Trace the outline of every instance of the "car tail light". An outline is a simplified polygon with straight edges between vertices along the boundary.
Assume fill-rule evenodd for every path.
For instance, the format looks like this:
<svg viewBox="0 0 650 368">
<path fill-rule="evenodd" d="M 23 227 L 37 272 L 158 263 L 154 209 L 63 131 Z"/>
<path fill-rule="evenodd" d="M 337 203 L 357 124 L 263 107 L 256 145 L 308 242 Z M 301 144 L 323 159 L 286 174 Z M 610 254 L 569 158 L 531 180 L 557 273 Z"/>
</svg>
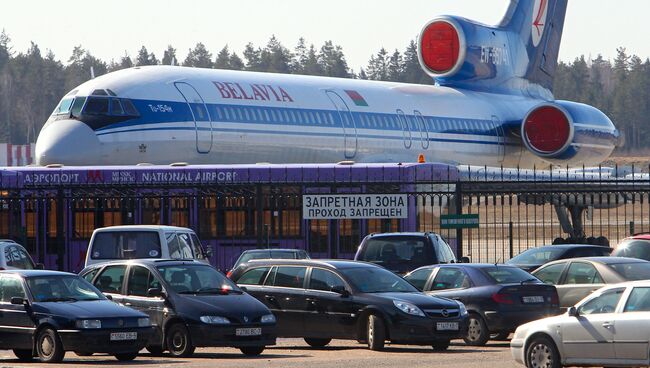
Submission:
<svg viewBox="0 0 650 368">
<path fill-rule="evenodd" d="M 226 276 L 227 278 L 231 278 L 232 272 L 232 270 L 231 270 L 227 272 Z"/>
<path fill-rule="evenodd" d="M 511 296 L 512 295 L 501 293 L 496 293 L 492 295 L 493 302 L 494 301 L 499 304 L 510 304 L 508 305 L 514 304 L 514 302 Z"/>
<path fill-rule="evenodd" d="M 557 291 L 554 291 L 552 295 L 551 296 L 551 304 L 554 305 L 558 305 L 559 303 L 559 297 Z"/>
</svg>

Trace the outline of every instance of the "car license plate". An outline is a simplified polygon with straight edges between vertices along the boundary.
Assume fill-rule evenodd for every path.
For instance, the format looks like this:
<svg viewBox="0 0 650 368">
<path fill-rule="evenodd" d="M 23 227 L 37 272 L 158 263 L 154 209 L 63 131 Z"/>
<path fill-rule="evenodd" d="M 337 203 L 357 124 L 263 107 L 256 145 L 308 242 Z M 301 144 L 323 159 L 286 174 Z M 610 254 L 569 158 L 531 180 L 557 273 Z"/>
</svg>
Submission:
<svg viewBox="0 0 650 368">
<path fill-rule="evenodd" d="M 459 329 L 459 323 L 457 322 L 437 322 L 436 327 L 437 331 L 458 331 Z"/>
<path fill-rule="evenodd" d="M 110 336 L 110 340 L 113 341 L 117 341 L 136 340 L 137 338 L 137 332 L 121 332 L 119 333 L 111 333 Z"/>
<path fill-rule="evenodd" d="M 240 328 L 236 329 L 236 336 L 257 336 L 261 335 L 261 328 Z"/>
<path fill-rule="evenodd" d="M 522 299 L 523 303 L 527 304 L 538 303 L 543 303 L 544 301 L 544 297 L 542 296 L 523 296 Z"/>
</svg>

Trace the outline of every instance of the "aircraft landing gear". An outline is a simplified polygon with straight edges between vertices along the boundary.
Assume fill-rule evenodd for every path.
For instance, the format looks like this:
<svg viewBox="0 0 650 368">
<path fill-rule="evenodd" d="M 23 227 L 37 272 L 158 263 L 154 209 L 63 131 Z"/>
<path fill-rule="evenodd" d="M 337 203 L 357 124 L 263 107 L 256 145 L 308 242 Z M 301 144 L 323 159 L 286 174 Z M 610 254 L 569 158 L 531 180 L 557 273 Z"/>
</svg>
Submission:
<svg viewBox="0 0 650 368">
<path fill-rule="evenodd" d="M 584 231 L 582 220 L 583 211 L 587 208 L 583 206 L 563 206 L 555 205 L 557 216 L 564 232 L 570 235 L 568 238 L 556 238 L 553 242 L 553 244 L 586 244 L 597 245 L 606 247 L 610 246 L 609 240 L 605 236 L 593 237 L 586 237 Z"/>
</svg>

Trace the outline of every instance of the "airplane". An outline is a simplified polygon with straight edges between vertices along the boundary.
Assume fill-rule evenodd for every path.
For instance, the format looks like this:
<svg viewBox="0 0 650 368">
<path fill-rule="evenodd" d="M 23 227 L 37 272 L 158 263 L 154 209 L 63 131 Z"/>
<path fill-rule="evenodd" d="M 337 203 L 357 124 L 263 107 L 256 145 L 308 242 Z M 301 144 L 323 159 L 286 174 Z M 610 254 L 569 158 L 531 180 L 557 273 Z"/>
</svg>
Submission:
<svg viewBox="0 0 650 368">
<path fill-rule="evenodd" d="M 63 98 L 41 130 L 36 143 L 35 156 L 37 164 L 92 165 L 169 164 L 179 162 L 194 164 L 294 163 L 361 162 L 414 162 L 421 153 L 429 162 L 500 167 L 595 166 L 609 157 L 619 141 L 619 132 L 607 116 L 592 106 L 554 99 L 552 89 L 568 0 L 512 0 L 502 21 L 496 26 L 485 25 L 457 16 L 435 17 L 423 27 L 418 40 L 420 65 L 436 82 L 434 86 L 335 78 L 165 66 L 134 67 L 97 77 L 75 88 Z"/>
</svg>

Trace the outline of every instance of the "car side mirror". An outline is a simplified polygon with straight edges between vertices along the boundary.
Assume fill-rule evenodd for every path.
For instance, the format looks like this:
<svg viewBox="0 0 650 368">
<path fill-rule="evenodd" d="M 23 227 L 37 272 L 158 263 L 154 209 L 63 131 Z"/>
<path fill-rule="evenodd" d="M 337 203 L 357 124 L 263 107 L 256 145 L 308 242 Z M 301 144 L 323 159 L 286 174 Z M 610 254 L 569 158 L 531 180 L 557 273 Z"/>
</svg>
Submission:
<svg viewBox="0 0 650 368">
<path fill-rule="evenodd" d="M 239 288 L 244 292 L 248 292 L 248 289 L 244 286 L 240 286 Z"/>
<path fill-rule="evenodd" d="M 152 297 L 163 297 L 164 295 L 163 291 L 161 289 L 157 288 L 149 288 L 147 292 L 147 296 Z"/>
<path fill-rule="evenodd" d="M 112 295 L 106 294 L 103 295 L 107 298 L 107 299 L 112 301 L 113 299 Z"/>
<path fill-rule="evenodd" d="M 204 257 L 207 258 L 211 258 L 213 255 L 213 250 L 212 246 L 207 246 L 204 251 Z"/>
<path fill-rule="evenodd" d="M 579 315 L 578 309 L 575 307 L 573 306 L 569 308 L 567 314 L 568 312 L 568 316 L 573 317 L 578 317 Z"/>
<path fill-rule="evenodd" d="M 348 297 L 350 296 L 350 292 L 343 286 L 337 285 L 338 286 L 334 286 L 329 290 L 335 293 L 337 293 L 341 295 L 341 297 Z"/>
<path fill-rule="evenodd" d="M 10 301 L 11 304 L 16 305 L 24 305 L 24 306 L 28 305 L 28 303 L 27 299 L 20 297 L 12 297 Z"/>
<path fill-rule="evenodd" d="M 44 270 L 45 268 L 43 263 L 37 263 L 34 265 L 34 269 L 39 270 Z"/>
<path fill-rule="evenodd" d="M 458 263 L 471 263 L 471 261 L 469 257 L 460 257 L 460 260 L 459 258 Z"/>
</svg>

